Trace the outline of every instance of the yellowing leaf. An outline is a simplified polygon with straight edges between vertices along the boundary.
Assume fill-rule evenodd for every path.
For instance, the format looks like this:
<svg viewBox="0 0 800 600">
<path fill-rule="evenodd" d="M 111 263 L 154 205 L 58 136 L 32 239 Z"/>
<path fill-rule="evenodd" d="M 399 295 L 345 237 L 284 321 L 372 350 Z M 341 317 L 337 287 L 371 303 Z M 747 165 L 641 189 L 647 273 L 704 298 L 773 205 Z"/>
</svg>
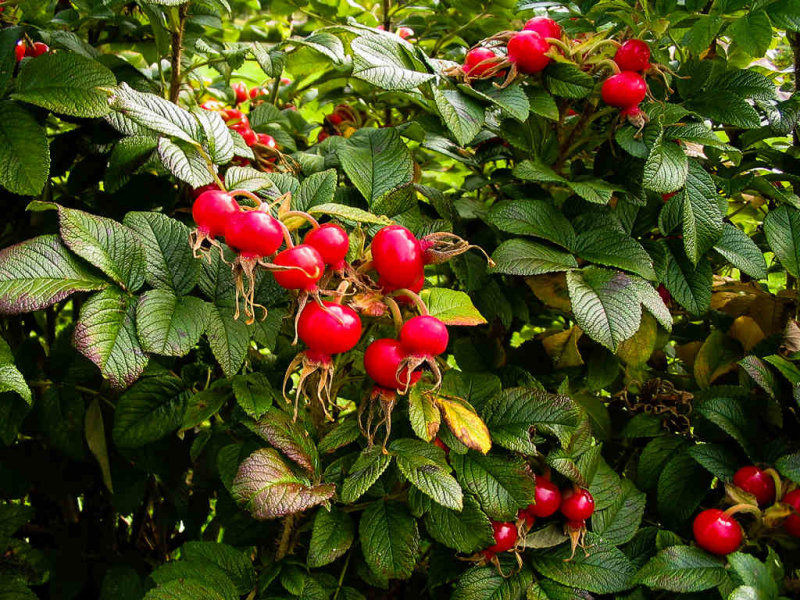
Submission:
<svg viewBox="0 0 800 600">
<path fill-rule="evenodd" d="M 694 375 L 699 386 L 703 389 L 708 388 L 717 379 L 738 368 L 738 361 L 742 358 L 741 347 L 732 339 L 717 329 L 705 341 L 696 356 L 694 364 Z"/>
<path fill-rule="evenodd" d="M 429 314 L 438 318 L 447 325 L 475 326 L 485 324 L 486 320 L 474 306 L 468 294 L 464 292 L 440 288 L 429 288 L 422 291 L 420 296 L 428 308 Z"/>
<path fill-rule="evenodd" d="M 565 368 L 579 366 L 585 364 L 578 349 L 577 344 L 584 332 L 577 326 L 573 326 L 568 329 L 563 331 L 548 335 L 541 340 L 545 350 L 556 368 Z"/>
<path fill-rule="evenodd" d="M 442 411 L 445 421 L 454 435 L 466 446 L 486 454 L 491 449 L 491 439 L 488 428 L 469 403 L 457 397 L 445 396 L 436 396 L 436 402 Z"/>
<path fill-rule="evenodd" d="M 740 342 L 746 352 L 763 340 L 766 336 L 754 319 L 748 316 L 741 316 L 734 320 L 729 331 L 729 335 Z"/>
<path fill-rule="evenodd" d="M 567 312 L 571 310 L 571 303 L 566 283 L 565 273 L 562 272 L 558 273 L 551 273 L 524 278 L 526 282 L 538 299 L 548 306 Z"/>
<path fill-rule="evenodd" d="M 656 321 L 650 314 L 645 312 L 642 316 L 642 322 L 637 332 L 630 338 L 622 342 L 617 350 L 617 355 L 630 366 L 636 367 L 644 365 L 654 351 L 658 330 Z"/>
</svg>

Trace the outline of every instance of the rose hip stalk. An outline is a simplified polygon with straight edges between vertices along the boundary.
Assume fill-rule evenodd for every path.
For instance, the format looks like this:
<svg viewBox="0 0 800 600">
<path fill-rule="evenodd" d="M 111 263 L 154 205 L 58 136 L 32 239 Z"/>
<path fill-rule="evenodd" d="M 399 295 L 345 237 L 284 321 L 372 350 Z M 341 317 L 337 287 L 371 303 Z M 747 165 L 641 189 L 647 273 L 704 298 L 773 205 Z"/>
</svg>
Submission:
<svg viewBox="0 0 800 600">
<path fill-rule="evenodd" d="M 318 303 L 309 303 L 299 313 L 297 324 L 297 332 L 299 337 L 308 348 L 296 356 L 288 367 L 283 383 L 283 396 L 289 402 L 286 392 L 287 383 L 294 371 L 300 366 L 299 380 L 296 387 L 294 406 L 294 418 L 297 418 L 300 394 L 309 399 L 304 384 L 313 375 L 317 378 L 316 397 L 321 404 L 327 419 L 333 420 L 328 408 L 332 404 L 331 391 L 334 374 L 332 355 L 347 352 L 357 345 L 362 331 L 361 319 L 352 308 L 331 302 Z"/>
</svg>

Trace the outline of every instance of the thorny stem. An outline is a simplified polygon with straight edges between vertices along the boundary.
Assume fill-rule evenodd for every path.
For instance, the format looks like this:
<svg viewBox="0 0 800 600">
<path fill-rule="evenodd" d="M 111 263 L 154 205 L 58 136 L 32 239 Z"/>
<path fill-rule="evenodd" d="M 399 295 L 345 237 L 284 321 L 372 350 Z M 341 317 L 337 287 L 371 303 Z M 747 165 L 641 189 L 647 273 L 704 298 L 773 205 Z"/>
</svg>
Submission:
<svg viewBox="0 0 800 600">
<path fill-rule="evenodd" d="M 405 288 L 401 288 L 394 291 L 389 295 L 394 296 L 406 296 L 410 298 L 413 302 L 419 313 L 424 316 L 429 314 L 428 309 L 424 302 L 418 294 L 410 290 Z M 388 295 L 386 298 L 388 299 Z"/>
<path fill-rule="evenodd" d="M 177 29 L 172 32 L 171 82 L 170 80 L 169 100 L 174 103 L 177 103 L 181 82 L 181 66 L 182 44 L 185 26 L 185 22 L 188 12 L 189 2 L 178 6 L 178 18 Z"/>
</svg>

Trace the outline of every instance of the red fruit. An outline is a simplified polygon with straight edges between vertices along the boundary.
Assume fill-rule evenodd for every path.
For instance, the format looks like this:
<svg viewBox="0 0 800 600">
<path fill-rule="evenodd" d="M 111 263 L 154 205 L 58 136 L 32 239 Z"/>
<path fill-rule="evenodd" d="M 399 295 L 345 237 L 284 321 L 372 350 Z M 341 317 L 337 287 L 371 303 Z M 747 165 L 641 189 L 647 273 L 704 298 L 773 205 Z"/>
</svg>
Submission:
<svg viewBox="0 0 800 600">
<path fill-rule="evenodd" d="M 200 108 L 211 111 L 219 111 L 223 110 L 225 105 L 221 101 L 215 100 L 207 100 L 201 104 Z"/>
<path fill-rule="evenodd" d="M 412 232 L 406 228 L 398 225 L 383 227 L 374 237 L 372 243 L 372 254 L 374 267 L 385 283 L 397 289 L 404 288 L 415 284 L 423 270 L 423 261 L 422 252 L 419 242 Z"/>
<path fill-rule="evenodd" d="M 292 81 L 290 78 L 286 77 L 281 77 L 280 82 L 281 85 L 289 85 L 293 82 Z"/>
<path fill-rule="evenodd" d="M 666 202 L 670 199 L 676 195 L 677 195 L 678 191 L 662 194 L 662 199 L 665 203 Z"/>
<path fill-rule="evenodd" d="M 249 119 L 243 112 L 237 109 L 229 108 L 221 111 L 220 113 L 223 119 L 226 123 L 228 127 L 241 123 L 246 124 L 249 128 Z"/>
<path fill-rule="evenodd" d="M 414 36 L 414 30 L 408 27 L 399 27 L 396 31 L 397 35 L 404 39 Z"/>
<path fill-rule="evenodd" d="M 313 229 L 307 233 L 303 242 L 316 248 L 322 257 L 325 264 L 330 266 L 335 270 L 340 270 L 344 268 L 344 260 L 349 250 L 349 237 L 345 230 L 340 226 L 334 223 L 327 223 L 315 229 Z"/>
<path fill-rule="evenodd" d="M 240 212 L 236 217 L 230 219 L 225 229 L 225 239 L 227 244 L 238 252 L 245 258 L 260 258 L 274 254 L 283 242 L 283 232 L 277 220 L 267 213 L 262 211 L 253 210 Z"/>
<path fill-rule="evenodd" d="M 321 131 L 318 135 L 317 142 L 320 143 L 329 137 L 328 133 L 324 131 Z"/>
<path fill-rule="evenodd" d="M 643 113 L 642 109 L 638 105 L 634 105 L 623 109 L 620 113 L 622 117 L 629 117 L 633 118 L 637 117 Z"/>
<path fill-rule="evenodd" d="M 659 284 L 657 291 L 662 300 L 664 304 L 668 304 L 671 300 L 671 295 L 670 293 L 663 284 Z"/>
<path fill-rule="evenodd" d="M 443 322 L 434 316 L 424 315 L 411 318 L 402 326 L 399 337 L 402 346 L 407 355 L 418 356 L 438 356 L 446 350 L 449 339 L 447 328 Z"/>
<path fill-rule="evenodd" d="M 219 188 L 216 183 L 211 183 L 204 186 L 199 187 L 192 190 L 192 194 L 195 199 L 205 192 L 210 191 L 219 191 Z"/>
<path fill-rule="evenodd" d="M 384 338 L 373 341 L 367 348 L 364 355 L 364 363 L 367 374 L 381 387 L 392 390 L 405 388 L 413 385 L 422 377 L 420 372 L 409 373 L 406 369 L 398 375 L 398 370 L 401 362 L 406 356 L 398 340 Z"/>
<path fill-rule="evenodd" d="M 586 525 L 585 520 L 568 520 L 566 524 L 567 528 L 574 531 L 579 531 L 585 529 Z"/>
<path fill-rule="evenodd" d="M 298 319 L 297 330 L 299 338 L 313 351 L 329 356 L 335 354 L 347 352 L 357 345 L 362 331 L 361 321 L 357 313 L 351 308 L 331 302 L 324 302 L 324 309 L 315 302 L 309 302 L 306 306 Z"/>
<path fill-rule="evenodd" d="M 257 143 L 258 139 L 255 132 L 248 125 L 243 122 L 239 122 L 229 127 L 233 130 L 239 133 L 242 137 L 247 145 L 248 146 L 252 146 Z"/>
<path fill-rule="evenodd" d="M 707 509 L 698 514 L 693 523 L 693 533 L 698 546 L 707 551 L 717 555 L 726 555 L 735 551 L 741 544 L 743 535 L 741 527 L 737 521 L 718 509 Z"/>
<path fill-rule="evenodd" d="M 518 521 L 524 520 L 525 526 L 529 529 L 535 524 L 536 516 L 532 515 L 525 509 L 520 509 L 517 514 Z"/>
<path fill-rule="evenodd" d="M 544 518 L 551 516 L 558 510 L 561 503 L 561 494 L 559 488 L 549 480 L 542 476 L 536 476 L 535 499 L 535 504 L 530 504 L 527 509 L 530 514 L 537 517 Z"/>
<path fill-rule="evenodd" d="M 248 98 L 248 91 L 246 85 L 242 82 L 238 82 L 232 85 L 235 96 L 235 103 L 239 104 L 246 101 Z"/>
<path fill-rule="evenodd" d="M 563 494 L 559 510 L 568 520 L 577 521 L 583 521 L 589 518 L 593 514 L 595 506 L 594 500 L 588 490 L 582 489 L 576 490 L 570 489 Z"/>
<path fill-rule="evenodd" d="M 562 31 L 560 25 L 552 19 L 545 17 L 534 17 L 527 21 L 523 29 L 536 32 L 543 38 L 555 38 L 560 39 L 562 36 Z"/>
<path fill-rule="evenodd" d="M 608 105 L 624 109 L 638 105 L 645 98 L 647 90 L 647 86 L 643 77 L 637 73 L 630 71 L 625 71 L 607 78 L 602 86 L 601 93 L 602 98 Z"/>
<path fill-rule="evenodd" d="M 776 493 L 774 479 L 756 466 L 746 466 L 739 469 L 735 474 L 733 478 L 734 485 L 747 492 L 755 496 L 759 506 L 764 506 L 770 504 L 774 501 Z"/>
<path fill-rule="evenodd" d="M 261 133 L 257 133 L 257 142 L 262 145 L 266 146 L 272 149 L 277 149 L 277 143 L 275 139 L 270 135 Z"/>
<path fill-rule="evenodd" d="M 34 42 L 31 48 L 26 51 L 27 56 L 37 57 L 48 52 L 50 47 L 41 42 Z"/>
<path fill-rule="evenodd" d="M 214 185 L 214 189 L 206 190 L 196 197 L 192 209 L 192 216 L 199 230 L 212 238 L 224 235 L 228 222 L 240 213 L 240 207 L 233 197 L 227 193 L 216 188 L 214 184 L 209 185 Z"/>
<path fill-rule="evenodd" d="M 515 524 L 510 522 L 500 522 L 492 521 L 492 526 L 494 534 L 495 544 L 486 548 L 490 552 L 496 553 L 508 551 L 513 548 L 516 543 L 518 535 L 517 529 Z"/>
<path fill-rule="evenodd" d="M 15 50 L 16 62 L 20 62 L 26 55 L 27 50 L 25 42 L 23 40 L 19 40 L 16 45 Z"/>
<path fill-rule="evenodd" d="M 534 31 L 524 30 L 512 36 L 507 45 L 507 49 L 509 61 L 515 64 L 520 72 L 527 74 L 533 74 L 541 71 L 549 64 L 550 59 L 546 54 L 550 47 L 544 38 Z"/>
<path fill-rule="evenodd" d="M 312 246 L 305 244 L 300 244 L 283 251 L 275 257 L 274 264 L 281 266 L 291 266 L 300 268 L 283 271 L 275 271 L 274 276 L 277 283 L 286 289 L 309 290 L 315 289 L 317 283 L 324 273 L 324 262 L 319 252 Z"/>
<path fill-rule="evenodd" d="M 783 523 L 784 528 L 791 536 L 800 538 L 800 489 L 796 489 L 785 494 L 781 500 L 781 502 L 790 506 L 793 507 L 796 512 L 785 519 Z"/>
<path fill-rule="evenodd" d="M 501 61 L 501 58 L 495 54 L 492 50 L 488 48 L 479 47 L 471 50 L 466 54 L 464 64 L 462 68 L 465 74 L 475 77 L 479 77 L 483 75 Z"/>
<path fill-rule="evenodd" d="M 435 437 L 432 443 L 437 446 L 443 450 L 444 450 L 445 454 L 448 455 L 450 450 L 448 446 L 438 437 Z"/>
<path fill-rule="evenodd" d="M 622 71 L 644 71 L 650 67 L 649 59 L 650 61 L 651 52 L 648 44 L 643 41 L 635 39 L 631 39 L 623 43 L 615 53 L 614 60 Z"/>
</svg>

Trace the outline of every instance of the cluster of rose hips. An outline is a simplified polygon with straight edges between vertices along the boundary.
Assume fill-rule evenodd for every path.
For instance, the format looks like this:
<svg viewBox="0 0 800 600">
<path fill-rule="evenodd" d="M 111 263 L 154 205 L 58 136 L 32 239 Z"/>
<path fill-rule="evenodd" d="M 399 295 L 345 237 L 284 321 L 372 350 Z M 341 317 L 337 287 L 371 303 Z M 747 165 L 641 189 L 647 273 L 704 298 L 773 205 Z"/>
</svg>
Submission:
<svg viewBox="0 0 800 600">
<path fill-rule="evenodd" d="M 257 104 L 270 95 L 270 91 L 268 88 L 261 86 L 254 86 L 248 90 L 246 85 L 242 82 L 238 82 L 233 84 L 232 88 L 234 93 L 235 104 L 238 105 L 250 100 L 252 104 Z M 280 85 L 287 85 L 291 84 L 291 80 L 283 76 L 280 80 Z"/>
<path fill-rule="evenodd" d="M 440 385 L 442 378 L 435 358 L 446 350 L 449 337 L 445 323 L 427 313 L 427 308 L 416 293 L 424 283 L 424 265 L 442 261 L 473 247 L 452 234 L 443 231 L 418 240 L 408 228 L 397 225 L 382 227 L 374 237 L 371 246 L 371 261 L 361 261 L 357 268 L 346 262 L 350 241 L 347 232 L 335 223 L 320 224 L 308 214 L 288 209 L 288 197 L 279 212 L 279 219 L 273 216 L 269 205 L 250 192 L 207 189 L 197 195 L 191 211 L 197 227 L 191 236 L 195 256 L 199 256 L 206 245 L 218 246 L 221 238 L 238 254 L 232 265 L 236 286 L 236 319 L 241 300 L 248 323 L 256 319 L 256 309 L 267 310 L 254 302 L 256 268 L 261 267 L 272 274 L 277 284 L 297 294 L 295 334 L 308 347 L 291 362 L 284 381 L 284 391 L 292 375 L 299 370 L 299 380 L 296 385 L 295 411 L 301 394 L 308 399 L 305 384 L 312 375 L 316 381 L 316 394 L 327 416 L 332 397 L 333 367 L 332 356 L 348 352 L 358 343 L 362 332 L 360 313 L 376 318 L 391 312 L 399 339 L 384 338 L 373 341 L 367 348 L 364 357 L 364 369 L 376 384 L 370 397 L 370 406 L 378 398 L 384 413 L 387 437 L 390 429 L 389 413 L 398 393 L 406 393 L 422 376 L 422 366 L 427 365 L 436 377 L 435 387 Z M 302 243 L 295 244 L 291 233 L 281 218 L 304 218 L 312 227 L 305 235 Z M 421 314 L 404 322 L 398 302 L 415 304 Z M 247 197 L 255 206 L 239 206 L 237 196 Z M 368 274 L 371 270 L 378 274 L 377 283 Z M 333 297 L 333 301 L 323 300 L 321 296 Z"/>
<path fill-rule="evenodd" d="M 47 45 L 42 42 L 34 42 L 30 44 L 25 40 L 19 40 L 16 45 L 15 50 L 16 62 L 21 62 L 26 57 L 37 57 L 46 53 L 50 50 L 48 45 Z"/>
<path fill-rule="evenodd" d="M 614 56 L 614 61 L 619 68 L 620 72 L 606 79 L 601 87 L 601 96 L 606 104 L 622 109 L 620 114 L 635 123 L 641 123 L 644 114 L 638 106 L 647 95 L 647 85 L 641 73 L 647 71 L 650 67 L 650 48 L 644 41 L 636 39 L 630 39 L 621 44 Z"/>
<path fill-rule="evenodd" d="M 726 510 L 714 508 L 704 510 L 697 515 L 693 523 L 693 532 L 695 540 L 699 547 L 711 553 L 722 556 L 735 552 L 741 545 L 744 537 L 742 527 L 733 517 L 738 512 L 751 512 L 761 519 L 763 507 L 773 506 L 765 512 L 769 521 L 773 520 L 769 514 L 775 507 L 778 516 L 775 522 L 782 524 L 784 531 L 793 537 L 800 538 L 800 488 L 792 489 L 778 498 L 777 490 L 782 488 L 781 480 L 775 471 L 771 469 L 763 470 L 753 465 L 743 467 L 734 474 L 733 483 L 736 488 L 752 496 L 757 504 L 743 503 L 737 504 Z"/>
<path fill-rule="evenodd" d="M 591 517 L 595 509 L 594 499 L 589 491 L 578 487 L 570 488 L 563 492 L 545 475 L 536 476 L 535 502 L 524 509 L 520 509 L 517 516 L 517 522 L 492 522 L 495 543 L 480 552 L 484 561 L 491 562 L 498 553 L 516 550 L 517 540 L 533 527 L 537 518 L 547 518 L 559 511 L 565 520 L 565 530 L 572 542 L 572 553 L 582 543 L 586 530 L 586 520 Z"/>
<path fill-rule="evenodd" d="M 201 104 L 201 108 L 218 113 L 226 123 L 227 127 L 241 135 L 247 146 L 254 149 L 258 166 L 263 170 L 269 172 L 274 171 L 274 165 L 280 158 L 280 148 L 273 136 L 262 133 L 256 133 L 251 127 L 247 115 L 239 109 L 227 107 L 220 101 L 208 100 Z M 250 164 L 249 159 L 237 159 L 236 164 L 240 166 L 246 166 Z"/>
<path fill-rule="evenodd" d="M 367 116 L 364 112 L 355 110 L 351 107 L 345 104 L 340 104 L 336 106 L 331 114 L 325 116 L 322 126 L 322 130 L 318 135 L 318 143 L 331 136 L 338 136 L 343 135 L 347 137 L 353 131 L 363 126 L 366 120 Z"/>
</svg>

